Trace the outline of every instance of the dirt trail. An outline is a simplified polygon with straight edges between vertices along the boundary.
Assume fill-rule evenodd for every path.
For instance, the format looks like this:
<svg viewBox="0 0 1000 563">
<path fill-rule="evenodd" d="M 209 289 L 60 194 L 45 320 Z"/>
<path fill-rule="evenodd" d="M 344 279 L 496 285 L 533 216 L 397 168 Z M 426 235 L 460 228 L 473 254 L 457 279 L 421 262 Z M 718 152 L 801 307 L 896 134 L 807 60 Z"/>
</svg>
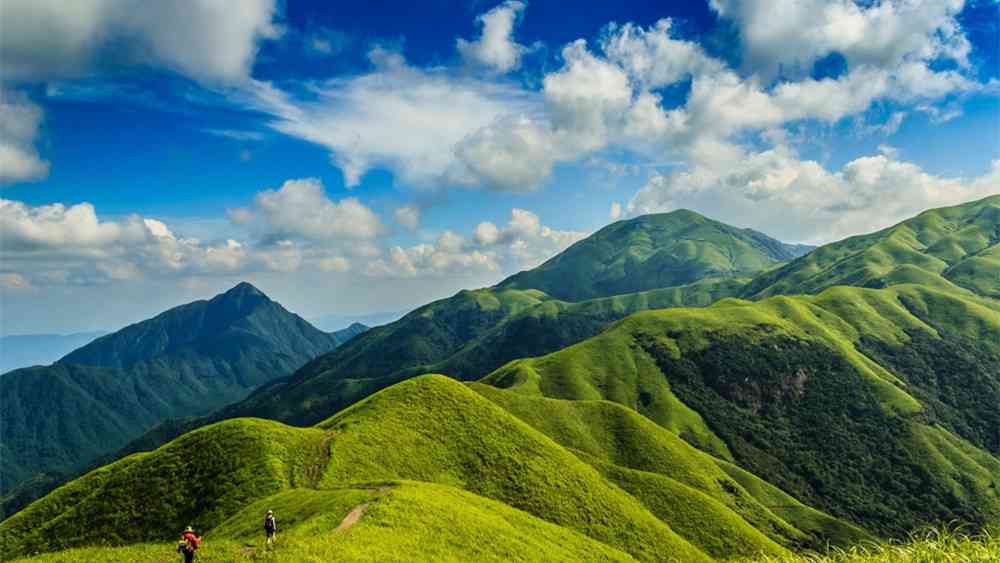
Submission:
<svg viewBox="0 0 1000 563">
<path fill-rule="evenodd" d="M 347 529 L 354 525 L 360 519 L 367 509 L 369 505 L 368 503 L 364 503 L 357 506 L 342 520 L 337 529 L 338 530 L 342 530 Z"/>
<path fill-rule="evenodd" d="M 337 528 L 337 530 L 342 530 L 350 528 L 359 521 L 369 507 L 369 503 L 363 503 L 353 508 L 344 518 Z M 369 489 L 368 492 L 377 498 L 384 495 L 394 487 L 391 485 L 384 485 L 374 489 Z"/>
</svg>

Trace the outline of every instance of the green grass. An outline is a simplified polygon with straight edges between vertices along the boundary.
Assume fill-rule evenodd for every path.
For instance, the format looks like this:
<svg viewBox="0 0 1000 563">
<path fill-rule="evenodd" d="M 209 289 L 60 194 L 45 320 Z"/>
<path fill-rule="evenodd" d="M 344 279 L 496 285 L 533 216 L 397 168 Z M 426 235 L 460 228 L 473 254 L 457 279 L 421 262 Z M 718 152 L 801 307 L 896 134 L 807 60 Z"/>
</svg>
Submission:
<svg viewBox="0 0 1000 563">
<path fill-rule="evenodd" d="M 1000 560 L 1000 540 L 988 533 L 977 535 L 968 535 L 958 530 L 943 528 L 912 534 L 903 541 L 884 543 L 868 543 L 845 549 L 835 549 L 825 554 L 808 554 L 780 557 L 768 557 L 757 559 L 755 563 L 994 563 Z"/>
<path fill-rule="evenodd" d="M 152 453 L 134 455 L 90 473 L 61 487 L 0 524 L 0 552 L 8 555 L 50 550 L 102 541 L 118 543 L 167 539 L 188 523 L 211 529 L 252 502 L 293 486 L 307 486 L 318 479 L 324 456 L 324 434 L 321 430 L 292 428 L 270 421 L 242 419 L 215 424 L 188 434 Z"/>
<path fill-rule="evenodd" d="M 411 482 L 380 484 L 373 490 L 356 489 L 339 491 L 298 490 L 285 492 L 252 505 L 204 535 L 206 541 L 198 553 L 199 560 L 206 562 L 266 561 L 287 562 L 366 561 L 538 561 L 636 561 L 629 555 L 582 535 L 496 502 L 448 486 Z M 52 562 L 159 562 L 173 559 L 175 544 L 163 542 L 116 547 L 97 547 L 73 549 L 29 558 L 23 561 Z M 263 544 L 260 526 L 265 506 L 273 509 L 279 519 L 278 543 L 270 549 Z M 337 526 L 353 507 L 352 503 L 369 503 L 362 518 L 350 529 L 337 530 Z"/>
<path fill-rule="evenodd" d="M 816 293 L 836 285 L 883 287 L 900 283 L 918 283 L 939 287 L 958 285 L 983 296 L 1000 297 L 1000 233 L 995 229 L 1000 222 L 1000 194 L 980 200 L 953 207 L 930 210 L 894 226 L 875 233 L 854 237 L 824 246 L 778 269 L 758 276 L 744 291 L 744 295 L 758 298 L 782 294 Z"/>
<path fill-rule="evenodd" d="M 475 383 L 472 388 L 574 452 L 645 504 L 660 506 L 654 513 L 694 544 L 718 556 L 734 546 L 720 543 L 722 535 L 749 551 L 766 551 L 780 544 L 789 548 L 832 543 L 844 545 L 869 537 L 860 530 L 805 506 L 786 495 L 779 499 L 760 495 L 755 492 L 774 488 L 749 474 L 739 480 L 732 478 L 721 465 L 722 461 L 695 448 L 677 436 L 630 409 L 605 401 L 566 401 L 531 397 Z M 664 495 L 668 490 L 670 503 L 689 507 L 687 512 L 670 513 Z M 771 508 L 794 509 L 795 520 L 784 519 Z M 623 484 L 656 482 L 658 489 L 649 486 L 630 487 Z M 700 511 L 700 516 L 692 521 L 691 516 Z M 728 530 L 722 534 L 712 531 L 720 529 Z"/>
<path fill-rule="evenodd" d="M 580 401 L 610 400 L 637 411 L 703 449 L 732 460 L 810 504 L 881 533 L 899 534 L 918 525 L 956 518 L 981 526 L 1000 521 L 1000 491 L 996 482 L 996 441 L 990 428 L 1000 396 L 1000 381 L 994 371 L 1000 363 L 1000 303 L 962 291 L 949 291 L 913 285 L 900 285 L 881 290 L 835 287 L 814 296 L 776 297 L 755 303 L 726 299 L 706 308 L 652 311 L 633 314 L 598 336 L 549 355 L 511 362 L 482 381 L 522 395 Z M 904 362 L 878 363 L 871 351 L 875 341 L 886 350 L 905 350 L 913 340 L 928 341 L 920 348 L 927 362 L 942 353 L 936 365 L 957 361 L 956 345 L 968 350 L 964 386 L 977 390 L 975 402 L 910 369 L 896 371 Z M 945 406 L 934 410 L 928 396 Z"/>
<path fill-rule="evenodd" d="M 477 494 L 500 501 L 623 550 L 642 560 L 656 560 L 659 553 L 674 553 L 691 561 L 706 560 L 704 555 L 649 512 L 632 497 L 606 482 L 597 471 L 539 432 L 461 384 L 442 376 L 427 376 L 404 381 L 349 408 L 318 426 L 334 432 L 331 457 L 323 484 L 390 479 L 422 480 L 460 487 Z"/>
</svg>

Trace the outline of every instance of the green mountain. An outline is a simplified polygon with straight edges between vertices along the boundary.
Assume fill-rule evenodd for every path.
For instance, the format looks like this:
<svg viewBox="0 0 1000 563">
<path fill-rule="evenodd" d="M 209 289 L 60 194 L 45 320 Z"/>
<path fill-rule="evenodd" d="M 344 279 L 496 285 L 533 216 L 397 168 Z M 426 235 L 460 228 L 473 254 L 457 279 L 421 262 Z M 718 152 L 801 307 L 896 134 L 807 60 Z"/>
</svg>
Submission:
<svg viewBox="0 0 1000 563">
<path fill-rule="evenodd" d="M 85 468 L 100 456 L 114 452 L 156 424 L 171 417 L 203 415 L 244 397 L 259 385 L 290 374 L 311 358 L 331 350 L 364 327 L 354 327 L 339 335 L 321 332 L 273 301 L 251 285 L 244 282 L 211 300 L 189 303 L 100 338 L 72 352 L 51 366 L 26 368 L 3 374 L 0 395 L 0 475 L 5 496 L 31 478 L 26 497 L 52 480 L 49 475 L 70 474 Z M 18 504 L 17 498 L 4 497 L 6 509 Z"/>
<path fill-rule="evenodd" d="M 253 411 L 312 427 L 294 428 L 275 422 L 236 417 L 189 432 L 152 452 L 135 454 L 74 480 L 0 524 L 0 551 L 14 556 L 103 543 L 122 547 L 85 549 L 46 556 L 103 560 L 156 557 L 183 526 L 193 523 L 212 540 L 207 556 L 223 562 L 258 555 L 259 515 L 272 507 L 286 523 L 283 543 L 263 556 L 281 561 L 399 557 L 398 553 L 424 560 L 585 560 L 694 561 L 781 558 L 802 550 L 849 545 L 878 536 L 899 536 L 927 525 L 958 521 L 974 530 L 1000 530 L 1000 303 L 990 292 L 993 271 L 980 265 L 996 243 L 977 235 L 1000 225 L 995 197 L 923 215 L 886 231 L 824 247 L 751 280 L 714 276 L 691 284 L 573 302 L 536 290 L 503 286 L 458 294 L 372 331 L 212 416 L 220 419 Z M 913 238 L 882 279 L 844 274 L 863 287 L 812 285 L 806 270 L 825 267 L 828 272 L 875 272 L 876 257 L 899 245 L 907 232 Z M 986 241 L 937 272 L 919 262 L 948 237 Z M 505 363 L 477 382 L 459 383 L 490 365 L 532 349 L 542 353 Z M 160 427 L 160 438 L 205 422 L 205 418 Z M 781 282 L 792 295 L 766 295 Z M 759 297 L 755 302 L 726 297 L 742 293 Z M 442 371 L 450 376 L 418 376 L 421 371 Z"/>
<path fill-rule="evenodd" d="M 443 376 L 425 376 L 409 380 L 376 394 L 312 428 L 293 428 L 271 421 L 238 418 L 196 430 L 151 453 L 136 454 L 73 481 L 0 524 L 0 551 L 11 557 L 98 543 L 126 545 L 168 541 L 190 522 L 205 532 L 216 553 L 235 559 L 257 535 L 262 511 L 273 508 L 283 523 L 280 556 L 285 560 L 321 559 L 324 553 L 344 558 L 363 549 L 366 559 L 390 558 L 405 545 L 407 557 L 428 560 L 536 560 L 541 557 L 559 560 L 698 561 L 762 554 L 783 555 L 795 547 L 857 541 L 867 536 L 855 527 L 807 507 L 759 479 L 697 449 L 630 410 L 609 402 L 578 403 L 530 398 L 484 386 L 469 387 Z M 349 534 L 334 531 L 352 510 L 361 517 Z M 139 553 L 154 546 L 124 548 Z"/>
<path fill-rule="evenodd" d="M 397 321 L 371 330 L 338 350 L 310 362 L 287 381 L 261 389 L 242 403 L 222 413 L 218 417 L 255 416 L 311 425 L 352 403 L 394 383 L 428 372 L 440 372 L 464 380 L 475 380 L 515 358 L 545 354 L 597 334 L 612 322 L 638 311 L 653 308 L 707 305 L 720 298 L 738 294 L 750 273 L 773 267 L 803 251 L 803 247 L 787 245 L 751 230 L 733 228 L 686 210 L 622 221 L 605 228 L 537 268 L 515 275 L 492 288 L 465 291 L 415 310 Z"/>
<path fill-rule="evenodd" d="M 879 288 L 901 283 L 914 283 L 943 288 L 963 288 L 981 295 L 1000 298 L 1000 193 L 984 199 L 953 207 L 930 210 L 899 224 L 875 233 L 854 237 L 822 247 L 778 269 L 758 276 L 742 293 L 747 298 L 757 298 L 781 294 L 815 293 L 836 285 Z"/>
<path fill-rule="evenodd" d="M 812 247 L 785 244 L 753 230 L 736 228 L 707 218 L 689 210 L 679 210 L 669 213 L 648 215 L 614 223 L 572 246 L 535 269 L 519 273 L 498 284 L 500 288 L 540 290 L 551 296 L 570 301 L 576 301 L 689 284 L 709 278 L 750 276 L 808 252 Z"/>
<path fill-rule="evenodd" d="M 511 362 L 482 381 L 526 396 L 578 401 L 610 400 L 638 412 L 703 450 L 730 461 L 807 503 L 877 533 L 895 535 L 927 524 L 957 520 L 977 526 L 1000 526 L 1000 352 L 1000 301 L 906 283 L 880 290 L 836 286 L 815 296 L 775 297 L 756 303 L 727 299 L 706 308 L 651 311 L 634 314 L 598 336 L 550 355 Z"/>
</svg>

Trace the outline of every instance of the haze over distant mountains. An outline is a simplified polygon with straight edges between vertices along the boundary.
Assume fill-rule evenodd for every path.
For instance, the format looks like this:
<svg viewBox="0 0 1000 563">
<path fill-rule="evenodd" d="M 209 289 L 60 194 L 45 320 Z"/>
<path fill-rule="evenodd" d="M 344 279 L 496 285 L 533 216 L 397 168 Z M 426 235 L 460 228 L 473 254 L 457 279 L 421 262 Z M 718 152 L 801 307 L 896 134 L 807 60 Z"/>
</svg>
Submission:
<svg viewBox="0 0 1000 563">
<path fill-rule="evenodd" d="M 309 319 L 312 324 L 321 330 L 328 332 L 333 332 L 347 328 L 354 324 L 359 324 L 369 327 L 377 327 L 397 320 L 407 313 L 404 311 L 396 311 L 394 312 L 379 312 L 356 315 L 343 315 L 333 314 L 325 315 Z"/>
<path fill-rule="evenodd" d="M 62 335 L 56 334 L 44 334 L 10 335 L 0 337 L 0 373 L 24 367 L 39 365 L 49 365 L 73 350 L 107 333 L 106 331 L 96 331 Z"/>
<path fill-rule="evenodd" d="M 338 333 L 324 333 L 270 299 L 251 284 L 243 283 L 209 300 L 186 304 L 99 338 L 65 355 L 52 366 L 25 368 L 3 374 L 0 389 L 0 451 L 0 477 L 5 495 L 23 481 L 50 473 L 65 474 L 83 468 L 100 456 L 113 452 L 149 428 L 170 417 L 199 416 L 241 398 L 261 384 L 289 375 L 309 359 L 331 350 L 367 328 L 358 324 Z"/>
</svg>

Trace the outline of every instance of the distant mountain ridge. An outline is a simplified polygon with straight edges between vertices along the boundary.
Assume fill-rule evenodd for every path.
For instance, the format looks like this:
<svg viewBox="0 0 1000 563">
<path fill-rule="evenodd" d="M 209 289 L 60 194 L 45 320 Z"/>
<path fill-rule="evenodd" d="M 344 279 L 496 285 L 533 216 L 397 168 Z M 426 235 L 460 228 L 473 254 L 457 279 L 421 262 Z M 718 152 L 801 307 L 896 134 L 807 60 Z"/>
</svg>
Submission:
<svg viewBox="0 0 1000 563">
<path fill-rule="evenodd" d="M 377 327 L 340 349 L 315 359 L 287 380 L 262 388 L 218 417 L 257 416 L 310 425 L 355 401 L 393 383 L 430 371 L 443 372 L 464 380 L 476 379 L 516 357 L 548 353 L 598 333 L 610 323 L 636 311 L 652 307 L 704 306 L 720 298 L 738 294 L 751 273 L 774 267 L 802 251 L 803 247 L 783 243 L 758 232 L 733 227 L 685 210 L 662 214 L 647 215 L 609 225 L 534 269 L 515 274 L 491 288 L 467 290 L 416 309 L 398 321 Z"/>
<path fill-rule="evenodd" d="M 202 415 L 246 396 L 257 386 L 292 373 L 309 359 L 331 350 L 364 329 L 358 325 L 338 335 L 321 332 L 249 284 L 243 283 L 209 300 L 186 304 L 98 339 L 70 353 L 51 366 L 20 369 L 4 374 L 0 391 L 0 416 L 2 420 L 0 474 L 5 494 L 19 483 L 39 474 L 73 472 L 99 457 L 117 450 L 154 425 L 170 417 Z"/>
<path fill-rule="evenodd" d="M 107 333 L 106 331 L 97 331 L 66 334 L 35 334 L 11 335 L 0 337 L 0 374 L 19 368 L 41 365 L 48 365 L 58 360 L 70 352 Z"/>
</svg>

